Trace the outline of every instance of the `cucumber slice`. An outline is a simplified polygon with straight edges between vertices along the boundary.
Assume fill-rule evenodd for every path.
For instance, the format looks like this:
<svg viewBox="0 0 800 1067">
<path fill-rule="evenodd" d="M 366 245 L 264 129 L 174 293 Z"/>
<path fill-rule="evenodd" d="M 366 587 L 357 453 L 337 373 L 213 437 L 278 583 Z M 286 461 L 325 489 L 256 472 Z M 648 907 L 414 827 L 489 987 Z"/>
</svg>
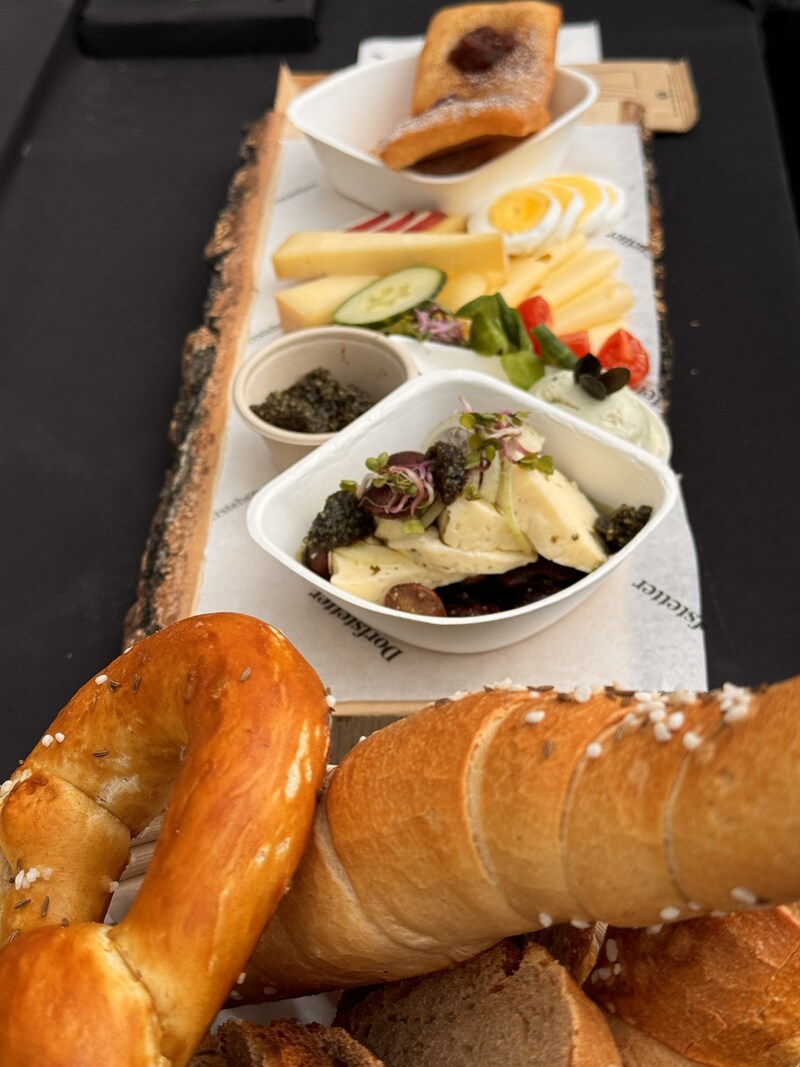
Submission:
<svg viewBox="0 0 800 1067">
<path fill-rule="evenodd" d="M 357 326 L 375 326 L 395 317 L 434 297 L 446 282 L 446 274 L 438 268 L 427 266 L 416 266 L 402 269 L 378 279 L 353 295 L 337 308 L 333 316 L 333 322 L 340 325 Z"/>
</svg>

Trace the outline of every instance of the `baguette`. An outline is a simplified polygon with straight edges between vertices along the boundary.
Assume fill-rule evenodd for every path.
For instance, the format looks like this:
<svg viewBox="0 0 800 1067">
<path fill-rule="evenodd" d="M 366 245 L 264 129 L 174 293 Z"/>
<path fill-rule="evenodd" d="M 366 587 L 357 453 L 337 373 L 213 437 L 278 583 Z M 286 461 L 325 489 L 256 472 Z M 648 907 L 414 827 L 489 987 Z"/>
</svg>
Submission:
<svg viewBox="0 0 800 1067">
<path fill-rule="evenodd" d="M 362 740 L 331 775 L 316 815 L 312 836 L 292 885 L 252 957 L 240 992 L 251 1000 L 382 981 L 436 970 L 466 958 L 508 936 L 565 921 L 641 927 L 708 913 L 800 900 L 800 732 L 796 729 L 800 695 L 799 678 L 754 691 L 728 686 L 712 694 L 626 694 L 610 689 L 590 694 L 504 688 L 443 700 Z"/>
</svg>

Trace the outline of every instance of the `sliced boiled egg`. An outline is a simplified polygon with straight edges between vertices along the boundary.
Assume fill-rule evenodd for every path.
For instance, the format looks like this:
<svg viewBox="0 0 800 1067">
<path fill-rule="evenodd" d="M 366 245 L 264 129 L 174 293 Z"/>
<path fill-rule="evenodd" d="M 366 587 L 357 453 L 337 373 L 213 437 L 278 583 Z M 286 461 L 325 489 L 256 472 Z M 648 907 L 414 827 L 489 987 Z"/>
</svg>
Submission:
<svg viewBox="0 0 800 1067">
<path fill-rule="evenodd" d="M 584 209 L 577 222 L 577 230 L 587 235 L 605 232 L 613 222 L 617 220 L 625 209 L 624 192 L 614 183 L 606 179 L 600 179 L 580 174 L 566 174 L 555 176 L 548 181 L 565 186 L 577 192 L 584 201 Z"/>
<path fill-rule="evenodd" d="M 548 191 L 536 185 L 507 191 L 472 214 L 468 220 L 468 231 L 473 232 L 496 232 L 502 235 L 507 252 L 512 255 L 531 254 L 552 239 L 559 225 L 562 212 L 559 200 Z"/>
<path fill-rule="evenodd" d="M 626 197 L 623 189 L 614 183 L 606 179 L 595 179 L 605 187 L 609 197 L 609 210 L 603 224 L 604 232 L 607 232 L 624 215 L 626 207 Z"/>
<path fill-rule="evenodd" d="M 561 212 L 561 217 L 553 236 L 554 241 L 565 240 L 574 233 L 585 210 L 585 202 L 578 189 L 553 179 L 545 179 L 536 183 L 536 188 L 540 188 L 556 198 L 560 206 Z"/>
</svg>

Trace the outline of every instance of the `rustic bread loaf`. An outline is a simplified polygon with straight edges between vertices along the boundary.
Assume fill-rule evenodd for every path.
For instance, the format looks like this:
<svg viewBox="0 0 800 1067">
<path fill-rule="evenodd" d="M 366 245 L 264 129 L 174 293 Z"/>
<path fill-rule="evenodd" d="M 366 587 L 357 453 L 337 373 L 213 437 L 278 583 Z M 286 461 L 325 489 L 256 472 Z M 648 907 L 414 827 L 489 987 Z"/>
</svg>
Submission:
<svg viewBox="0 0 800 1067">
<path fill-rule="evenodd" d="M 605 1017 L 616 1044 L 624 1067 L 694 1067 L 695 1061 L 690 1060 L 626 1023 L 610 1011 Z"/>
<path fill-rule="evenodd" d="M 592 997 L 628 1025 L 695 1063 L 723 1067 L 795 1067 L 800 1061 L 800 1017 L 797 1006 L 797 990 L 800 985 L 800 907 L 792 906 L 678 923 L 655 930 L 609 930 L 607 940 L 586 987 Z"/>
<path fill-rule="evenodd" d="M 532 942 L 523 946 L 507 939 L 473 959 L 424 978 L 406 980 L 343 996 L 336 1021 L 392 1067 L 461 1067 L 469 1063 L 515 1067 L 612 1067 L 621 1063 L 612 1038 L 602 1016 L 567 973 L 544 948 Z"/>
<path fill-rule="evenodd" d="M 403 169 L 427 158 L 499 140 L 503 148 L 543 128 L 550 120 L 549 102 L 555 75 L 555 46 L 562 11 L 556 5 L 535 0 L 513 0 L 503 3 L 476 3 L 443 8 L 434 15 L 427 28 L 424 45 L 416 67 L 411 117 L 399 125 L 378 149 L 383 161 L 394 169 Z M 472 167 L 483 160 L 480 155 L 472 160 Z"/>
</svg>

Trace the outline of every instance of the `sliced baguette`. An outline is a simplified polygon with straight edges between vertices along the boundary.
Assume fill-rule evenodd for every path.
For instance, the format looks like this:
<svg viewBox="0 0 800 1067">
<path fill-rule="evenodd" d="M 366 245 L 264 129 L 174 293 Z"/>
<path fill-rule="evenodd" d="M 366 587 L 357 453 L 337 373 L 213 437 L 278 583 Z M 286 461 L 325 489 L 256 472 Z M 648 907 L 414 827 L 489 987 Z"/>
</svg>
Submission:
<svg viewBox="0 0 800 1067">
<path fill-rule="evenodd" d="M 569 920 L 609 922 L 617 926 L 645 926 L 711 912 L 800 899 L 797 841 L 800 837 L 800 733 L 796 728 L 800 679 L 752 691 L 728 687 L 711 695 L 678 693 L 670 697 L 609 691 L 568 696 L 551 691 L 500 688 L 437 703 L 368 737 L 348 754 L 330 778 L 316 817 L 314 831 L 292 885 L 251 959 L 241 993 L 244 999 L 262 1000 L 267 986 L 285 996 L 412 976 L 457 963 L 506 937 Z"/>
</svg>

